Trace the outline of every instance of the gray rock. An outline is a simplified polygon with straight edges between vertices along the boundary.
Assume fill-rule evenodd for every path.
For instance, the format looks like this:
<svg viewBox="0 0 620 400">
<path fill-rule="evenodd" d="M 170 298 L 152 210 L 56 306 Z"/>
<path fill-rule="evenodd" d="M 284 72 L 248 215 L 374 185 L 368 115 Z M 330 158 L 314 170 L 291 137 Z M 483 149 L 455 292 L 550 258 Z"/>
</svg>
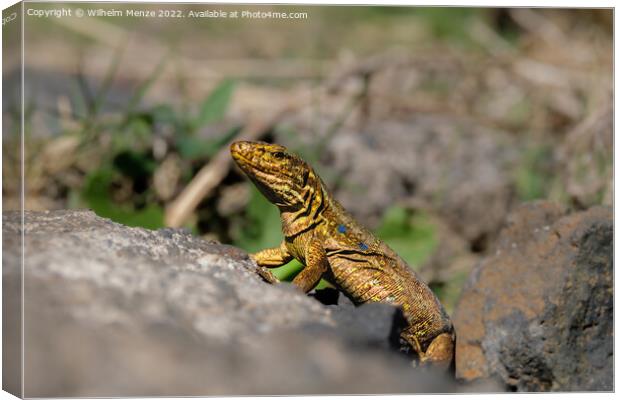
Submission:
<svg viewBox="0 0 620 400">
<path fill-rule="evenodd" d="M 494 252 L 473 271 L 457 305 L 453 320 L 457 333 L 456 366 L 457 377 L 468 381 L 496 377 L 511 389 L 521 391 L 565 391 L 572 390 L 605 391 L 613 390 L 613 222 L 611 209 L 607 207 L 595 207 L 585 211 L 567 215 L 563 208 L 548 202 L 536 202 L 522 206 L 511 215 L 497 242 Z"/>
<path fill-rule="evenodd" d="M 408 362 L 395 352 L 359 345 L 360 340 L 347 338 L 351 332 L 341 327 L 333 309 L 299 292 L 288 284 L 268 285 L 254 273 L 255 266 L 244 252 L 233 247 L 205 241 L 180 230 L 165 229 L 158 231 L 126 227 L 98 217 L 90 211 L 55 211 L 51 212 L 25 212 L 24 313 L 24 351 L 25 397 L 109 396 L 270 395 L 287 394 L 447 392 L 456 390 L 451 380 L 411 368 Z M 4 323 L 19 327 L 21 254 L 19 213 L 3 213 L 3 276 L 5 284 Z M 17 351 L 3 357 L 4 369 L 19 362 Z M 13 387 L 7 377 L 14 381 L 19 378 L 5 373 L 5 388 Z M 12 344 L 20 336 L 17 328 L 12 331 Z M 385 330 L 376 329 L 374 336 L 379 341 Z"/>
<path fill-rule="evenodd" d="M 513 200 L 512 176 L 519 154 L 519 144 L 504 132 L 486 129 L 464 120 L 427 116 L 416 116 L 405 121 L 378 122 L 371 125 L 363 132 L 341 132 L 333 140 L 329 147 L 333 155 L 333 167 L 342 177 L 347 186 L 338 187 L 335 194 L 347 210 L 370 226 L 376 226 L 379 216 L 397 200 L 401 204 L 408 204 L 435 212 L 447 221 L 453 229 L 469 241 L 479 246 L 484 246 L 489 235 L 495 234 L 501 226 Z M 359 196 L 363 193 L 364 201 L 360 203 Z M 370 183 L 373 190 L 368 190 Z"/>
<path fill-rule="evenodd" d="M 333 310 L 333 316 L 337 323 L 339 331 L 345 334 L 348 343 L 364 347 L 370 347 L 388 349 L 400 349 L 401 344 L 399 335 L 403 328 L 407 327 L 407 322 L 401 310 L 395 306 L 379 303 L 368 303 L 356 308 L 352 305 L 335 307 Z"/>
<path fill-rule="evenodd" d="M 401 343 L 400 332 L 408 325 L 401 308 L 392 305 L 380 303 L 368 303 L 357 306 L 347 297 L 333 288 L 324 288 L 310 293 L 310 295 L 322 303 L 330 306 L 333 318 L 336 323 L 335 327 L 328 329 L 323 326 L 311 325 L 309 328 L 342 336 L 348 345 L 355 347 L 399 350 L 403 350 L 403 355 L 411 350 L 408 344 Z"/>
</svg>

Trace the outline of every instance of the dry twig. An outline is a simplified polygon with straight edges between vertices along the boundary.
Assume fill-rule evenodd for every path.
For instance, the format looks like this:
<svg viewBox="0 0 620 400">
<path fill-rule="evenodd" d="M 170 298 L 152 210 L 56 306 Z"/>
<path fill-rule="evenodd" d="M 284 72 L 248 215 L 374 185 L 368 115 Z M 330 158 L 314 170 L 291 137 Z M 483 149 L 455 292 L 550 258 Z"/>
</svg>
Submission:
<svg viewBox="0 0 620 400">
<path fill-rule="evenodd" d="M 221 182 L 227 175 L 231 165 L 231 157 L 229 153 L 229 144 L 222 147 L 211 161 L 203 167 L 177 198 L 167 206 L 165 214 L 165 225 L 171 227 L 180 227 L 188 218 L 196 208 L 200 202 L 212 192 Z M 284 115 L 300 106 L 300 104 L 289 103 L 266 118 L 256 118 L 250 121 L 247 126 L 230 142 L 240 140 L 256 140 L 269 131 Z"/>
</svg>

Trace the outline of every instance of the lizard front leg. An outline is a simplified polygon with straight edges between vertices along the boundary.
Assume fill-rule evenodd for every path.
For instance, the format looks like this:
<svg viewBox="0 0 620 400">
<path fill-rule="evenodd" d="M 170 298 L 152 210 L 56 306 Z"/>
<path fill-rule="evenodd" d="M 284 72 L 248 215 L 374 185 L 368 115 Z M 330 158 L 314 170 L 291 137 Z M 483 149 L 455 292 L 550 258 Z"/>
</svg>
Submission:
<svg viewBox="0 0 620 400">
<path fill-rule="evenodd" d="M 312 240 L 306 250 L 306 266 L 293 280 L 293 284 L 294 284 L 306 293 L 313 289 L 317 285 L 323 274 L 327 271 L 329 264 L 325 251 L 321 243 L 317 240 Z"/>
<path fill-rule="evenodd" d="M 255 261 L 258 266 L 257 273 L 265 280 L 270 283 L 277 283 L 279 281 L 272 272 L 266 268 L 273 268 L 281 266 L 287 263 L 293 259 L 293 257 L 289 252 L 284 241 L 282 242 L 279 247 L 265 249 L 249 255 Z"/>
</svg>

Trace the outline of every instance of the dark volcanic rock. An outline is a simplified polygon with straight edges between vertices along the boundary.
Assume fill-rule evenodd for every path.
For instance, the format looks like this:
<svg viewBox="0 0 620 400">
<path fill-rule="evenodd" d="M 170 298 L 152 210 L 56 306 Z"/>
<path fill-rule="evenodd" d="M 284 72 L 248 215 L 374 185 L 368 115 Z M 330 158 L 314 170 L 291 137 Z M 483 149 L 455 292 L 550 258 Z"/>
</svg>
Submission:
<svg viewBox="0 0 620 400">
<path fill-rule="evenodd" d="M 332 333 L 345 336 L 346 343 L 355 347 L 364 347 L 400 350 L 402 346 L 400 336 L 400 332 L 408 325 L 401 308 L 392 305 L 381 303 L 367 303 L 356 307 L 352 301 L 334 288 L 324 288 L 310 293 L 310 295 L 322 303 L 330 306 L 336 325 Z M 406 346 L 403 350 L 409 350 Z"/>
<path fill-rule="evenodd" d="M 55 211 L 25 214 L 24 339 L 25 397 L 60 396 L 251 395 L 280 394 L 444 392 L 455 390 L 451 382 L 412 368 L 404 357 L 384 349 L 358 345 L 363 341 L 376 343 L 384 340 L 392 327 L 362 328 L 364 316 L 380 324 L 392 323 L 393 309 L 360 309 L 360 317 L 345 330 L 334 306 L 326 306 L 286 284 L 268 285 L 254 273 L 255 264 L 240 249 L 202 240 L 182 231 L 168 229 L 157 231 L 126 227 L 98 217 L 90 211 Z M 20 307 L 20 213 L 3 213 L 3 236 L 4 322 L 15 323 Z M 350 329 L 358 329 L 362 338 L 349 338 Z M 4 372 L 14 364 L 5 356 Z"/>
<path fill-rule="evenodd" d="M 613 224 L 611 208 L 595 207 L 585 211 L 568 215 L 559 206 L 544 202 L 537 202 L 522 206 L 509 219 L 497 242 L 494 253 L 474 269 L 460 299 L 454 317 L 457 339 L 456 357 L 457 377 L 470 381 L 479 378 L 497 377 L 512 389 L 522 391 L 572 390 L 613 390 Z"/>
<path fill-rule="evenodd" d="M 400 332 L 407 326 L 407 322 L 403 314 L 401 309 L 392 305 L 377 303 L 368 303 L 357 307 L 351 305 L 334 308 L 333 315 L 337 323 L 339 331 L 344 333 L 347 338 L 347 342 L 357 345 L 368 347 L 400 349 Z"/>
</svg>

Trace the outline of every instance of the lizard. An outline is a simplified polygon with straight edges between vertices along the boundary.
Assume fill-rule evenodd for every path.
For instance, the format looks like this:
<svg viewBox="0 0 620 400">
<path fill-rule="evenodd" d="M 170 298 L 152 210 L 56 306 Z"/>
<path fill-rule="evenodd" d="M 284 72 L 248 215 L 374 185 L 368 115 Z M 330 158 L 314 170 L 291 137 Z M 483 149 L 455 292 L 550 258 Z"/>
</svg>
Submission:
<svg viewBox="0 0 620 400">
<path fill-rule="evenodd" d="M 414 365 L 435 366 L 446 371 L 452 364 L 456 337 L 453 326 L 445 310 L 430 288 L 407 263 L 390 248 L 354 219 L 330 193 L 314 169 L 300 157 L 281 145 L 259 142 L 237 141 L 230 144 L 231 157 L 267 200 L 279 208 L 284 239 L 279 246 L 262 250 L 249 255 L 258 265 L 257 272 L 268 282 L 277 284 L 278 280 L 268 269 L 281 266 L 296 258 L 304 267 L 291 282 L 306 293 L 312 290 L 323 277 L 357 305 L 369 302 L 383 302 L 401 307 L 408 325 L 400 332 L 401 341 L 413 350 Z"/>
</svg>

